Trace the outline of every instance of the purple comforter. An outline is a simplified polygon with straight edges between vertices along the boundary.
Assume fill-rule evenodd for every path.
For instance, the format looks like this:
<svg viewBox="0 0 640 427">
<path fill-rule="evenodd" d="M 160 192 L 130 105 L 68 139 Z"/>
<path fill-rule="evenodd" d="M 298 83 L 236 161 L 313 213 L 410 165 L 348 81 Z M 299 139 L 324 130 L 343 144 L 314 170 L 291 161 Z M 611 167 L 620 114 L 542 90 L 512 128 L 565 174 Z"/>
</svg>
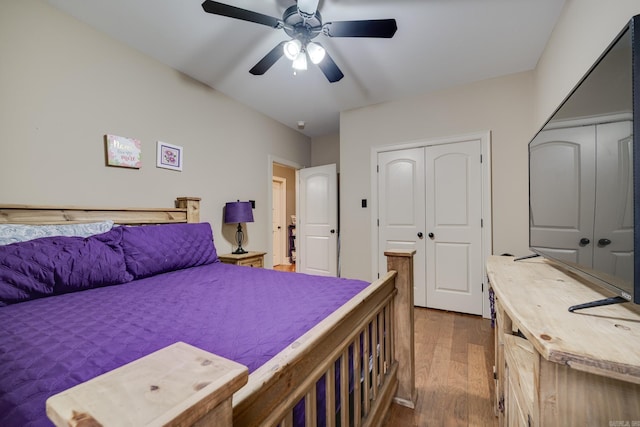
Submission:
<svg viewBox="0 0 640 427">
<path fill-rule="evenodd" d="M 0 308 L 0 426 L 50 426 L 45 410 L 45 401 L 50 396 L 178 341 L 182 341 L 246 365 L 253 371 L 369 284 L 361 281 L 312 276 L 214 263 L 163 274 L 122 284 L 33 300 Z"/>
</svg>

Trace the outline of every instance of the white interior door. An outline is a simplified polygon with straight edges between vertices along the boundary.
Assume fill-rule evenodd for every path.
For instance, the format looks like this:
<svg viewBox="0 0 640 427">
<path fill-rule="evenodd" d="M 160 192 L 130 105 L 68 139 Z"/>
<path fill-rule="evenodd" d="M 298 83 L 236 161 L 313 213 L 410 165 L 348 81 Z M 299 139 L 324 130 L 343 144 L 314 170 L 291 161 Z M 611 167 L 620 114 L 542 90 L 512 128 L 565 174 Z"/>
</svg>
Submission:
<svg viewBox="0 0 640 427">
<path fill-rule="evenodd" d="M 278 177 L 273 177 L 272 184 L 272 223 L 273 245 L 273 265 L 278 265 L 285 264 L 285 257 L 286 251 L 285 247 L 286 239 L 285 235 L 286 225 L 286 179 Z"/>
<path fill-rule="evenodd" d="M 378 219 L 379 223 L 378 234 L 379 249 L 378 256 L 378 272 L 387 272 L 387 261 L 383 251 L 391 249 L 402 249 L 415 250 L 414 263 L 414 297 L 415 305 L 425 307 L 427 306 L 425 279 L 425 192 L 424 147 L 386 152 L 378 153 Z"/>
<path fill-rule="evenodd" d="M 426 259 L 427 303 L 428 307 L 482 315 L 483 309 L 482 224 L 482 191 L 481 146 L 477 139 L 463 142 L 430 146 L 426 148 Z"/>
<path fill-rule="evenodd" d="M 416 251 L 414 258 L 415 305 L 474 314 L 483 314 L 483 245 L 482 226 L 483 172 L 481 160 L 482 144 L 480 139 L 453 139 L 446 143 L 377 153 L 378 237 L 378 251 L 377 258 L 378 272 L 386 272 L 386 261 L 383 254 L 386 249 L 412 249 Z"/>
<path fill-rule="evenodd" d="M 338 237 L 337 222 L 337 183 L 336 164 L 322 166 L 303 169 L 297 171 L 298 190 L 297 205 L 297 254 L 296 271 L 309 274 L 328 276 L 337 276 L 337 241 Z"/>
</svg>

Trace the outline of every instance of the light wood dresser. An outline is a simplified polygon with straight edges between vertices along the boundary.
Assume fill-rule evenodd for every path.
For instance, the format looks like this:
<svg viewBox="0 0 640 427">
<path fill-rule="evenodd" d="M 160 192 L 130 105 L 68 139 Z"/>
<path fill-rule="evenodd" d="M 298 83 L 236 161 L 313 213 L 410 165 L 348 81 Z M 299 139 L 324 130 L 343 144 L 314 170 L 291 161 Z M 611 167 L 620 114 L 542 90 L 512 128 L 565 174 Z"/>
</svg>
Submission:
<svg viewBox="0 0 640 427">
<path fill-rule="evenodd" d="M 244 254 L 229 254 L 219 255 L 218 257 L 223 263 L 260 268 L 264 268 L 264 256 L 267 252 L 248 252 Z"/>
<path fill-rule="evenodd" d="M 636 305 L 629 303 L 587 309 L 570 313 L 568 307 L 610 296 L 540 258 L 516 261 L 511 257 L 492 256 L 488 261 L 487 270 L 493 292 L 496 317 L 495 341 L 496 412 L 501 426 L 640 426 L 640 311 Z"/>
</svg>

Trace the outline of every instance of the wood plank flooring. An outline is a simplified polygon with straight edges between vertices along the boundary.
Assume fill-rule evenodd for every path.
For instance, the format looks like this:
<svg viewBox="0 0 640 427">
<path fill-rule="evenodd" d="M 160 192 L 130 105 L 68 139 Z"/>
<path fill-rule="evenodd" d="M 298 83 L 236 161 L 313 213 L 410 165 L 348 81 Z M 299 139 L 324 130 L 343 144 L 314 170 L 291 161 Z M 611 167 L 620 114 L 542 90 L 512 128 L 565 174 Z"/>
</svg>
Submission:
<svg viewBox="0 0 640 427">
<path fill-rule="evenodd" d="M 393 403 L 384 427 L 476 426 L 485 427 L 497 426 L 498 422 L 493 410 L 495 398 L 493 374 L 494 355 L 493 334 L 489 320 L 478 316 L 421 308 L 415 308 L 415 321 L 416 383 L 418 397 L 414 411 Z"/>
</svg>

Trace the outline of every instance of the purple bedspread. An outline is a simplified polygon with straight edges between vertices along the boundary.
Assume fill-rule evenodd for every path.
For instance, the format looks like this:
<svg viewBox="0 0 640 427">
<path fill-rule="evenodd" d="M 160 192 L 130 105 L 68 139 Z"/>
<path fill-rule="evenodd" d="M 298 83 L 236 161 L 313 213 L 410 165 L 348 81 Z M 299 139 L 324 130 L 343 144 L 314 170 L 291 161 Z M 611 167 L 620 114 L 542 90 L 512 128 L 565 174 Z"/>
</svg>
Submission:
<svg viewBox="0 0 640 427">
<path fill-rule="evenodd" d="M 215 263 L 159 275 L 123 284 L 34 300 L 0 308 L 0 426 L 51 426 L 45 412 L 45 401 L 50 396 L 178 341 L 182 341 L 246 365 L 253 371 L 369 284 L 361 281 L 313 276 Z"/>
</svg>

